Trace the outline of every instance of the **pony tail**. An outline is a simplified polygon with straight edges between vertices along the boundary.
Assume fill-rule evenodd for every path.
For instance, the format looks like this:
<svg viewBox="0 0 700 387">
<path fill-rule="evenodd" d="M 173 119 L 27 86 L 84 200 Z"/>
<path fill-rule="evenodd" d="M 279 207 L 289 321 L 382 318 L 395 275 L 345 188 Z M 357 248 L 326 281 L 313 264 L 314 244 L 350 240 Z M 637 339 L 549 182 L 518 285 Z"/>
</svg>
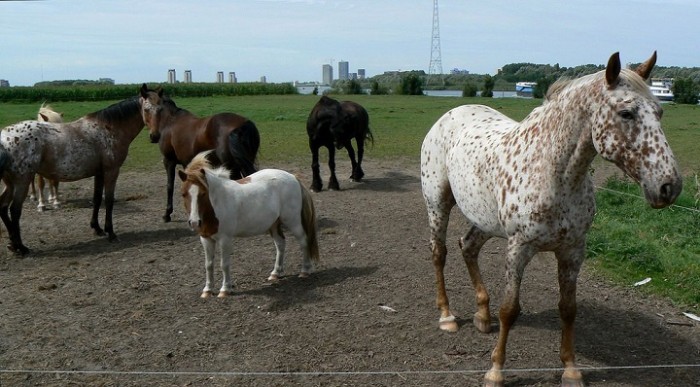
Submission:
<svg viewBox="0 0 700 387">
<path fill-rule="evenodd" d="M 317 234 L 316 213 L 311 194 L 297 178 L 297 181 L 302 192 L 302 208 L 301 215 L 303 228 L 305 232 L 307 244 L 309 249 L 310 257 L 312 261 L 319 261 L 319 250 Z"/>
</svg>

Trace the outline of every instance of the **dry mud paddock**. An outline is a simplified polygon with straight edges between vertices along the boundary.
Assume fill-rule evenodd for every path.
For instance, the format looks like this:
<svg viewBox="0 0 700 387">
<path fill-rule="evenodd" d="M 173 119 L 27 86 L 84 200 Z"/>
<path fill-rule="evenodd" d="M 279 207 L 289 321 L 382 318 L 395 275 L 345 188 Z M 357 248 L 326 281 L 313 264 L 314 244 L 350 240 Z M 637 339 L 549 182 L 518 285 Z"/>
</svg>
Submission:
<svg viewBox="0 0 700 387">
<path fill-rule="evenodd" d="M 165 204 L 165 174 L 159 167 L 147 172 L 123 173 L 118 182 L 113 224 L 120 239 L 116 244 L 94 236 L 89 226 L 92 180 L 61 184 L 64 208 L 37 214 L 34 203 L 26 201 L 22 222 L 24 242 L 34 253 L 21 259 L 2 248 L 0 259 L 0 386 L 478 386 L 488 368 L 497 333 L 481 334 L 470 323 L 475 309 L 474 294 L 456 243 L 467 225 L 455 211 L 450 224 L 446 278 L 451 304 L 459 316 L 461 329 L 453 334 L 438 331 L 434 273 L 428 246 L 427 218 L 420 190 L 418 161 L 366 161 L 366 182 L 349 182 L 349 161 L 340 159 L 341 191 L 314 194 L 320 229 L 321 262 L 310 279 L 297 279 L 301 256 L 296 241 L 289 237 L 286 276 L 273 285 L 265 281 L 273 265 L 274 247 L 268 236 L 236 240 L 233 263 L 235 294 L 227 299 L 199 299 L 204 282 L 203 253 L 198 238 L 186 227 L 184 210 L 177 194 L 173 223 L 161 222 Z M 686 318 L 667 301 L 641 294 L 636 288 L 615 286 L 595 275 L 585 266 L 579 280 L 576 350 L 588 386 L 700 386 L 700 325 Z M 541 253 L 528 265 L 522 287 L 522 313 L 508 341 L 506 382 L 508 386 L 555 386 L 560 379 L 558 293 L 553 257 Z M 481 253 L 482 271 L 492 296 L 492 315 L 497 311 L 502 283 L 504 241 L 492 240 Z M 301 178 L 308 186 L 311 175 L 307 165 L 280 165 Z M 2 245 L 8 238 L 3 227 Z"/>
</svg>

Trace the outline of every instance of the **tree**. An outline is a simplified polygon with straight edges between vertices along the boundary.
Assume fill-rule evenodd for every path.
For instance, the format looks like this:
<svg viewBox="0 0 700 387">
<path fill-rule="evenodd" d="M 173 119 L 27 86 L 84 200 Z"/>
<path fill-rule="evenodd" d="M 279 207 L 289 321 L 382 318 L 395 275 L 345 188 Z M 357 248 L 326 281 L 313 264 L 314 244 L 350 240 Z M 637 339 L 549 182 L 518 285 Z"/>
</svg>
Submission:
<svg viewBox="0 0 700 387">
<path fill-rule="evenodd" d="M 699 98 L 698 99 L 699 88 L 697 84 L 690 78 L 682 78 L 674 81 L 672 89 L 674 96 L 674 102 L 682 104 L 690 104 L 694 105 L 698 104 Z"/>
<path fill-rule="evenodd" d="M 404 77 L 402 77 L 399 94 L 408 95 L 423 95 L 422 80 L 415 74 L 411 73 Z"/>
<path fill-rule="evenodd" d="M 388 94 L 388 92 L 386 88 L 382 86 L 380 86 L 379 82 L 375 81 L 372 81 L 371 84 L 370 94 L 373 95 L 383 95 Z"/>
<path fill-rule="evenodd" d="M 495 84 L 494 78 L 489 75 L 485 75 L 484 80 L 484 85 L 481 93 L 481 97 L 492 98 L 493 96 L 493 91 Z"/>
<path fill-rule="evenodd" d="M 542 77 L 537 80 L 537 84 L 533 90 L 533 98 L 544 98 L 551 84 L 555 81 L 554 77 Z"/>
</svg>

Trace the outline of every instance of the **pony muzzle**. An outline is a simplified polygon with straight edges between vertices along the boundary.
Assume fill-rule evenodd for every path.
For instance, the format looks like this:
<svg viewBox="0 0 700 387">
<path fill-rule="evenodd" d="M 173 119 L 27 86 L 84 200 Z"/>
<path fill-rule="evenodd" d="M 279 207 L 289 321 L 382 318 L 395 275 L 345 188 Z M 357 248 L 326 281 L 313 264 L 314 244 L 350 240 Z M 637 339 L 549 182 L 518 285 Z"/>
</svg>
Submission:
<svg viewBox="0 0 700 387">
<path fill-rule="evenodd" d="M 198 231 L 201 226 L 201 220 L 188 220 L 188 223 L 187 221 L 189 228 L 193 231 Z"/>
<path fill-rule="evenodd" d="M 158 143 L 160 138 L 160 133 L 149 133 L 149 136 L 151 143 Z"/>
</svg>

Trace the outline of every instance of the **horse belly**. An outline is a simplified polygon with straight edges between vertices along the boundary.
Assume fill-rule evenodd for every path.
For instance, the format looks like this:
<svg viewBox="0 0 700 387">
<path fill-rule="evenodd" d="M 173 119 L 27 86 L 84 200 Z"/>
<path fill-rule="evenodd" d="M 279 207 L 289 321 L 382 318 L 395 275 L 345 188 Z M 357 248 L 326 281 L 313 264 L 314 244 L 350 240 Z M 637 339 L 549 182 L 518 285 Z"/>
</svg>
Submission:
<svg viewBox="0 0 700 387">
<path fill-rule="evenodd" d="M 50 148 L 46 148 L 43 154 L 42 161 L 37 171 L 40 174 L 45 177 L 61 181 L 74 181 L 93 176 L 100 170 L 103 163 L 102 159 L 104 155 L 95 151 L 95 147 L 91 144 L 83 141 L 78 141 L 64 146 L 58 146 Z"/>
</svg>

